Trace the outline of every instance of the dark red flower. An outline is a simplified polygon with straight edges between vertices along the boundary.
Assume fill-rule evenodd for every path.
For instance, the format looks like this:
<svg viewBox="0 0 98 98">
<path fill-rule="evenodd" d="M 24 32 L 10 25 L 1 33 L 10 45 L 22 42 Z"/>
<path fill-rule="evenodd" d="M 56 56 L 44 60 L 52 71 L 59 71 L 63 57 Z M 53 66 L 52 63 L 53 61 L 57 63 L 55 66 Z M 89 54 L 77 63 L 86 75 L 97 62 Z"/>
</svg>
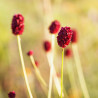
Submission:
<svg viewBox="0 0 98 98">
<path fill-rule="evenodd" d="M 33 55 L 33 51 L 31 50 L 26 54 L 29 56 Z"/>
<path fill-rule="evenodd" d="M 36 66 L 39 67 L 39 62 L 37 61 L 35 61 Z"/>
<path fill-rule="evenodd" d="M 44 48 L 46 52 L 50 51 L 51 49 L 51 43 L 49 41 L 45 41 L 44 44 Z"/>
<path fill-rule="evenodd" d="M 60 22 L 56 20 L 52 22 L 49 28 L 50 33 L 55 34 L 59 31 L 60 27 Z"/>
<path fill-rule="evenodd" d="M 74 28 L 72 31 L 73 32 L 71 41 L 73 42 L 71 43 L 76 43 L 77 41 L 77 32 Z"/>
<path fill-rule="evenodd" d="M 69 27 L 65 26 L 67 27 L 62 27 L 59 33 L 58 34 L 57 39 L 58 45 L 63 48 L 64 48 L 70 43 L 72 35 L 72 29 L 71 31 L 70 27 Z"/>
<path fill-rule="evenodd" d="M 72 56 L 72 52 L 71 49 L 66 49 L 66 51 L 64 53 L 65 56 L 70 57 Z"/>
<path fill-rule="evenodd" d="M 9 98 L 15 98 L 16 95 L 14 91 L 8 93 Z"/>
<path fill-rule="evenodd" d="M 20 14 L 15 14 L 13 17 L 12 22 L 12 26 L 11 24 L 12 31 L 14 35 L 21 35 L 23 33 L 24 29 L 24 17 Z"/>
</svg>

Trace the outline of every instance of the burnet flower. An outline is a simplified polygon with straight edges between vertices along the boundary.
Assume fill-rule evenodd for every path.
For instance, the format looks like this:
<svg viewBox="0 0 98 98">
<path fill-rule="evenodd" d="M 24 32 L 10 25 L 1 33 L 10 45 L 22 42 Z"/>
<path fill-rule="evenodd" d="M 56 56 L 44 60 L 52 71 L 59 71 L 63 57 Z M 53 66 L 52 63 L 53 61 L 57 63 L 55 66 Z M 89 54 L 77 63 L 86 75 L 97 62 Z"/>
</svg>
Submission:
<svg viewBox="0 0 98 98">
<path fill-rule="evenodd" d="M 56 21 L 53 21 L 49 27 L 49 30 L 51 34 L 55 34 L 58 33 L 58 32 L 60 28 L 60 22 L 58 20 L 54 20 Z"/>
<path fill-rule="evenodd" d="M 23 33 L 24 29 L 24 17 L 20 14 L 15 14 L 13 17 L 11 26 L 12 30 L 12 33 L 15 35 L 21 35 Z"/>
<path fill-rule="evenodd" d="M 16 94 L 15 95 L 15 91 L 11 91 L 13 92 L 9 92 L 8 95 L 9 98 L 15 98 Z"/>
</svg>

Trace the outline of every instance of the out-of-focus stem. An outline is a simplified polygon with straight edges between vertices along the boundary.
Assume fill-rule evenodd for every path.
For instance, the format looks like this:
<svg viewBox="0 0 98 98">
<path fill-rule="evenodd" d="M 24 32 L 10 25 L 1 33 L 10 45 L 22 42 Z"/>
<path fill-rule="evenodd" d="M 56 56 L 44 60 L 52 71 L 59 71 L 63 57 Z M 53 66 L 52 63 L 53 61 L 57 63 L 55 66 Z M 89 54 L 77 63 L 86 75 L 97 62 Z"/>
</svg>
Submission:
<svg viewBox="0 0 98 98">
<path fill-rule="evenodd" d="M 62 98 L 63 90 L 63 65 L 64 61 L 63 63 L 64 59 L 64 47 L 62 50 L 62 59 L 61 72 L 61 98 Z"/>
<path fill-rule="evenodd" d="M 27 77 L 25 66 L 23 57 L 22 52 L 21 44 L 20 37 L 21 36 L 17 35 L 17 38 L 19 51 L 21 62 L 24 75 L 24 77 L 26 84 L 27 88 L 30 98 L 33 98 L 29 84 Z"/>
<path fill-rule="evenodd" d="M 82 90 L 83 93 L 85 98 L 90 98 L 87 88 L 86 84 L 83 73 L 81 64 L 78 52 L 78 48 L 76 43 L 73 43 L 72 46 L 74 57 L 76 64 L 76 66 L 77 70 L 80 83 Z"/>
<path fill-rule="evenodd" d="M 51 98 L 52 84 L 53 74 L 53 66 L 51 66 L 50 71 L 50 75 L 49 84 L 48 97 L 49 98 Z"/>
<path fill-rule="evenodd" d="M 54 47 L 55 39 L 55 35 L 52 35 L 52 47 L 51 56 L 50 60 L 48 59 L 50 63 L 51 67 L 50 68 L 50 72 L 49 85 L 48 98 L 51 98 L 52 85 L 53 73 L 53 68 L 54 64 L 53 66 L 54 53 Z"/>
<path fill-rule="evenodd" d="M 53 61 L 54 55 L 54 47 L 55 39 L 55 35 L 50 36 L 48 28 L 49 25 L 53 19 L 51 7 L 51 3 L 50 0 L 43 0 L 43 4 L 44 16 L 44 27 L 45 37 L 46 39 L 50 39 L 52 36 L 51 44 L 52 42 L 52 52 L 51 50 L 48 54 L 47 52 L 47 57 L 50 69 L 51 70 L 52 68 L 53 66 L 53 73 L 52 77 L 50 75 L 51 80 L 52 81 L 52 79 L 53 78 L 57 91 L 60 97 L 61 93 L 61 88 L 59 80 L 56 74 L 56 72 Z M 51 81 L 51 86 L 52 86 L 52 83 Z M 50 87 L 49 85 L 50 89 L 53 87 Z M 51 74 L 51 72 L 50 70 L 50 74 Z M 53 60 L 50 60 L 51 59 Z M 64 94 L 63 95 L 64 97 Z"/>
<path fill-rule="evenodd" d="M 39 82 L 40 80 L 42 84 L 46 87 L 47 87 L 47 85 L 43 78 L 42 77 L 40 73 L 40 72 L 36 66 L 33 56 L 30 56 L 30 57 L 32 64 L 33 65 L 37 76 L 39 80 Z"/>
<path fill-rule="evenodd" d="M 54 67 L 54 65 L 55 64 L 51 63 L 51 53 L 47 53 L 47 58 L 48 60 L 50 69 L 52 66 L 53 68 L 53 78 L 57 91 L 60 97 L 61 93 L 61 88 L 59 80 L 57 76 L 56 71 Z"/>
<path fill-rule="evenodd" d="M 66 58 L 66 63 L 67 71 L 69 78 L 69 80 L 71 84 L 72 92 L 75 93 L 73 92 L 77 89 L 77 85 L 76 84 L 74 75 L 73 66 L 71 66 L 69 58 Z"/>
</svg>

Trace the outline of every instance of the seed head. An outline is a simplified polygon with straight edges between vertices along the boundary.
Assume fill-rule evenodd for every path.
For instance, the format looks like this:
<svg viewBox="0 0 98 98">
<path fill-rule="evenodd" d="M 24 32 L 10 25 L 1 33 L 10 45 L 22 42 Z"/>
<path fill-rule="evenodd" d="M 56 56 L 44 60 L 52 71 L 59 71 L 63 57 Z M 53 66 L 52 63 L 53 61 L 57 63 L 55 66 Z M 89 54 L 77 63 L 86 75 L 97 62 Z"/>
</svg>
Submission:
<svg viewBox="0 0 98 98">
<path fill-rule="evenodd" d="M 14 91 L 8 93 L 9 98 L 15 98 L 16 95 Z"/>
<path fill-rule="evenodd" d="M 44 44 L 44 50 L 47 52 L 51 50 L 51 43 L 49 41 L 45 41 Z"/>
<path fill-rule="evenodd" d="M 58 32 L 60 28 L 60 22 L 56 20 L 52 22 L 49 28 L 49 30 L 51 34 L 55 34 L 58 33 Z"/>
<path fill-rule="evenodd" d="M 67 27 L 62 27 L 59 33 L 58 32 L 57 41 L 59 46 L 63 48 L 65 48 L 68 44 L 69 46 L 69 44 L 71 40 L 72 34 L 72 29 L 71 31 L 70 27 L 65 26 Z"/>
<path fill-rule="evenodd" d="M 21 35 L 23 33 L 24 29 L 24 17 L 20 14 L 16 14 L 13 16 L 11 28 L 12 28 L 12 33 L 15 35 Z"/>
</svg>

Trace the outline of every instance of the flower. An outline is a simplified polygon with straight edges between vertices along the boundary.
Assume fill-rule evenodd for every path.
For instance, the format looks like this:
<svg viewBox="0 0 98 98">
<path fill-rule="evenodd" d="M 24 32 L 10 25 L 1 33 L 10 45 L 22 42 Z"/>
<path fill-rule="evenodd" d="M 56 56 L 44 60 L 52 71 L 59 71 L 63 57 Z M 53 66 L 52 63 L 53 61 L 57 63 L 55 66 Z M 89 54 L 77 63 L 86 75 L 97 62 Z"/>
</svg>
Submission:
<svg viewBox="0 0 98 98">
<path fill-rule="evenodd" d="M 21 35 L 23 33 L 24 29 L 24 17 L 20 14 L 15 14 L 13 17 L 12 22 L 12 26 L 11 24 L 12 31 L 14 35 Z"/>
<path fill-rule="evenodd" d="M 15 98 L 15 94 L 16 95 L 14 91 L 8 93 L 9 98 Z"/>
<path fill-rule="evenodd" d="M 37 61 L 35 61 L 36 67 L 39 67 L 39 62 Z"/>
<path fill-rule="evenodd" d="M 26 54 L 29 56 L 33 55 L 33 51 L 31 50 Z"/>
<path fill-rule="evenodd" d="M 56 20 L 52 22 L 49 28 L 49 30 L 51 34 L 55 34 L 59 31 L 60 27 L 60 22 Z"/>
<path fill-rule="evenodd" d="M 44 44 L 44 50 L 47 52 L 51 50 L 51 43 L 49 41 L 45 41 Z"/>
<path fill-rule="evenodd" d="M 70 57 L 72 56 L 72 52 L 71 49 L 66 49 L 66 51 L 64 53 L 65 56 Z"/>
<path fill-rule="evenodd" d="M 62 27 L 59 33 L 58 34 L 57 39 L 58 45 L 63 48 L 64 48 L 70 43 L 72 35 L 72 29 L 71 31 L 70 27 L 69 27 L 65 26 L 67 27 Z"/>
<path fill-rule="evenodd" d="M 77 32 L 74 28 L 72 31 L 73 32 L 71 41 L 73 42 L 71 43 L 76 43 L 77 41 Z"/>
</svg>

